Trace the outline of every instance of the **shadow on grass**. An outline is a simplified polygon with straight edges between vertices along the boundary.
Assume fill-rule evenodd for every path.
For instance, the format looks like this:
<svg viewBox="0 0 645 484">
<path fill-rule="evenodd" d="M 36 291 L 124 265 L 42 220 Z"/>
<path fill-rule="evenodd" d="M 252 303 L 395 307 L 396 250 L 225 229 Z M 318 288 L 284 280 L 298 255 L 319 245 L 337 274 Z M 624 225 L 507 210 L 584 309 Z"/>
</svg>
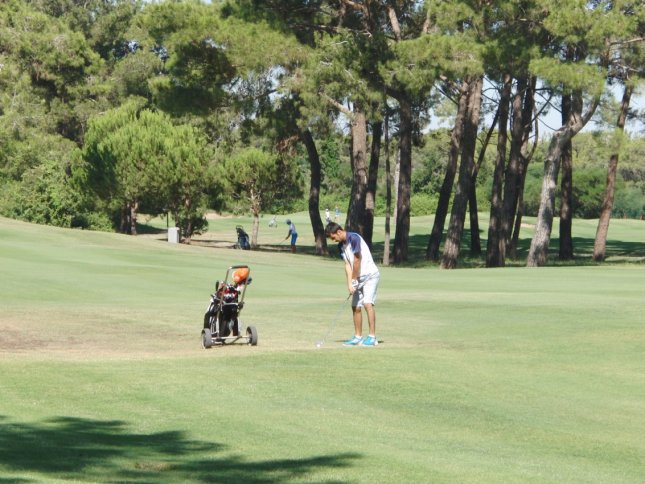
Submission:
<svg viewBox="0 0 645 484">
<path fill-rule="evenodd" d="M 573 237 L 574 259 L 569 261 L 558 261 L 559 243 L 559 238 L 551 238 L 549 248 L 549 265 L 598 265 L 599 263 L 592 260 L 595 240 L 591 238 Z M 645 263 L 645 242 L 626 242 L 614 240 L 608 240 L 606 246 L 606 263 Z M 425 261 L 425 256 L 429 235 L 423 234 L 411 235 L 409 239 L 408 262 L 401 265 L 408 267 L 422 267 L 438 265 L 438 262 Z M 464 268 L 485 267 L 486 249 L 487 240 L 481 237 L 481 255 L 472 255 L 470 242 L 471 238 L 470 229 L 465 229 L 462 238 L 460 258 L 458 266 Z M 507 258 L 507 266 L 525 266 L 532 239 L 526 238 L 518 240 L 517 258 L 513 260 Z M 376 242 L 372 250 L 375 260 L 382 260 L 384 247 L 383 242 Z M 389 255 L 392 259 L 392 247 Z M 440 253 L 444 250 L 442 245 Z"/>
<path fill-rule="evenodd" d="M 574 251 L 575 255 L 573 260 L 567 261 L 558 260 L 559 238 L 552 238 L 550 242 L 548 265 L 568 265 L 591 266 L 600 264 L 592 260 L 594 245 L 594 238 L 573 238 Z M 645 243 L 613 241 L 607 241 L 606 250 L 606 260 L 602 264 L 625 263 L 645 264 Z M 417 234 L 409 237 L 408 261 L 398 266 L 403 267 L 423 267 L 438 266 L 440 262 L 426 261 L 425 256 L 429 236 L 425 234 Z M 481 238 L 481 254 L 473 255 L 470 244 L 470 229 L 465 229 L 462 239 L 461 250 L 458 268 L 472 268 L 485 267 L 486 259 L 486 238 Z M 531 239 L 520 239 L 517 248 L 517 257 L 513 259 L 507 258 L 506 267 L 522 267 L 526 265 L 526 261 L 530 247 Z M 267 252 L 290 252 L 289 246 L 282 244 L 264 244 L 253 250 Z M 381 240 L 373 244 L 372 253 L 377 264 L 383 260 L 384 244 Z M 336 243 L 327 243 L 328 257 L 333 258 L 340 258 Z M 315 248 L 311 246 L 298 246 L 297 254 L 315 255 Z M 390 260 L 393 261 L 393 251 L 391 246 L 390 251 Z M 443 250 L 443 244 L 440 250 L 440 257 Z"/>
<path fill-rule="evenodd" d="M 167 234 L 167 228 L 165 227 L 162 228 L 153 226 L 145 223 L 141 223 L 137 222 L 136 227 L 137 233 L 142 235 L 145 234 Z"/>
<path fill-rule="evenodd" d="M 559 244 L 559 238 L 551 236 L 547 265 L 598 265 L 599 263 L 592 260 L 594 242 L 594 238 L 573 237 L 574 250 L 574 260 L 562 261 L 558 260 Z M 606 259 L 603 264 L 622 263 L 633 263 L 640 264 L 645 263 L 645 243 L 614 240 L 607 240 L 606 247 Z M 458 267 L 463 268 L 485 267 L 486 251 L 487 242 L 484 231 L 480 230 L 481 254 L 474 254 L 471 250 L 471 236 L 470 229 L 465 228 L 461 240 L 461 250 Z M 439 263 L 425 260 L 425 255 L 430 233 L 409 235 L 408 262 L 399 265 L 405 267 L 424 267 L 435 266 Z M 518 242 L 516 259 L 507 258 L 506 266 L 525 266 L 532 238 L 521 238 Z M 194 239 L 191 243 L 195 245 L 223 248 L 234 248 L 234 241 L 210 237 L 206 238 Z M 272 243 L 264 243 L 253 250 L 264 252 L 291 252 L 287 241 Z M 384 246 L 383 240 L 373 243 L 372 253 L 377 263 L 383 260 Z M 298 245 L 297 253 L 303 255 L 316 255 L 314 246 L 308 245 Z M 335 258 L 339 255 L 335 244 L 328 242 L 327 246 L 329 257 Z M 142 233 L 166 233 L 162 230 L 149 226 L 142 229 Z M 390 260 L 393 261 L 393 239 L 390 248 Z M 440 255 L 443 250 L 443 244 L 440 249 Z M 445 242 L 445 231 L 443 239 Z"/>
<path fill-rule="evenodd" d="M 217 443 L 187 439 L 183 432 L 173 431 L 148 434 L 129 432 L 125 422 L 66 417 L 60 417 L 36 423 L 17 423 L 0 416 L 0 468 L 6 473 L 36 473 L 49 478 L 77 478 L 94 481 L 126 480 L 133 482 L 157 482 L 163 480 L 171 481 L 268 483 L 303 478 L 312 478 L 318 470 L 324 473 L 326 469 L 349 467 L 353 460 L 360 458 L 359 454 L 342 454 L 315 456 L 301 459 L 279 459 L 254 461 L 245 456 L 225 454 L 226 446 Z M 28 477 L 11 478 L 10 482 L 31 481 Z"/>
</svg>

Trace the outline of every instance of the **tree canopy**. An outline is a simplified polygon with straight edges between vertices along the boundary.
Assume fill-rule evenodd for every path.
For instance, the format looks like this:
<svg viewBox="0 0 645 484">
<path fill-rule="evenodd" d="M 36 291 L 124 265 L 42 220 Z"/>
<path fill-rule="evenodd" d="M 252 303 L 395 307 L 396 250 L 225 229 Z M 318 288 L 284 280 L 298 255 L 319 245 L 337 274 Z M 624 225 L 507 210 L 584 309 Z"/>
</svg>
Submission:
<svg viewBox="0 0 645 484">
<path fill-rule="evenodd" d="M 247 210 L 258 220 L 263 211 L 308 210 L 318 255 L 327 253 L 320 205 L 346 207 L 348 229 L 360 232 L 371 245 L 376 214 L 394 218 L 393 263 L 408 262 L 410 215 L 434 212 L 425 257 L 436 262 L 443 247 L 442 267 L 457 266 L 468 209 L 471 222 L 471 254 L 480 253 L 477 210 L 490 210 L 485 265 L 502 266 L 514 253 L 523 215 L 538 217 L 528 265 L 545 264 L 557 205 L 560 200 L 561 240 L 567 240 L 572 216 L 594 217 L 607 208 L 602 169 L 616 172 L 616 212 L 640 217 L 645 183 L 640 133 L 624 133 L 624 125 L 644 115 L 631 108 L 642 80 L 645 13 L 640 3 L 628 0 L 443 1 L 353 0 L 170 0 L 155 2 L 132 0 L 7 0 L 0 5 L 0 215 L 70 227 L 111 228 L 136 234 L 138 213 L 171 214 L 186 240 L 204 228 L 206 210 Z M 540 127 L 547 112 L 562 111 L 562 124 L 546 137 Z M 588 134 L 590 121 L 600 119 L 598 133 Z M 440 117 L 450 128 L 434 129 Z M 619 103 L 618 90 L 631 93 Z"/>
</svg>

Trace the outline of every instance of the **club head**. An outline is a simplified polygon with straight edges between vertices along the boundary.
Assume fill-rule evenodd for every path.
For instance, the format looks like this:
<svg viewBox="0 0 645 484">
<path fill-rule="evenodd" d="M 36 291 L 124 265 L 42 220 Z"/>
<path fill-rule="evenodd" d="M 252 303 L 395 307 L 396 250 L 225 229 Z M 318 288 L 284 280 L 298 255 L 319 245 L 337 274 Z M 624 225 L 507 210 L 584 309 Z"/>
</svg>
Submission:
<svg viewBox="0 0 645 484">
<path fill-rule="evenodd" d="M 323 346 L 324 342 L 322 341 L 318 341 L 315 343 L 317 348 L 321 348 Z"/>
</svg>

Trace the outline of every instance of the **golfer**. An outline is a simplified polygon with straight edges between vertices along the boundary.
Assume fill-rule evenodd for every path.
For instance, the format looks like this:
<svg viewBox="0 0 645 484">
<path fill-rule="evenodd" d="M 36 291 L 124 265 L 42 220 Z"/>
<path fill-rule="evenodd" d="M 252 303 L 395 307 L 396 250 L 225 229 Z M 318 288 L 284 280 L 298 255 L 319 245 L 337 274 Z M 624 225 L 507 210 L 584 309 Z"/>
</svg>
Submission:
<svg viewBox="0 0 645 484">
<path fill-rule="evenodd" d="M 289 226 L 289 230 L 287 235 L 284 240 L 287 240 L 290 236 L 291 238 L 291 252 L 294 253 L 296 252 L 296 242 L 298 235 L 295 226 L 290 219 L 288 219 L 284 222 Z"/>
<path fill-rule="evenodd" d="M 374 307 L 380 274 L 371 254 L 370 250 L 363 238 L 357 233 L 345 231 L 339 224 L 332 222 L 326 226 L 325 233 L 327 237 L 338 243 L 342 258 L 344 259 L 348 290 L 352 296 L 352 309 L 355 334 L 352 338 L 342 343 L 347 346 L 363 346 L 372 347 L 379 344 L 375 333 L 375 312 Z M 363 339 L 362 332 L 362 308 L 364 308 L 367 315 L 369 327 L 369 335 Z"/>
</svg>

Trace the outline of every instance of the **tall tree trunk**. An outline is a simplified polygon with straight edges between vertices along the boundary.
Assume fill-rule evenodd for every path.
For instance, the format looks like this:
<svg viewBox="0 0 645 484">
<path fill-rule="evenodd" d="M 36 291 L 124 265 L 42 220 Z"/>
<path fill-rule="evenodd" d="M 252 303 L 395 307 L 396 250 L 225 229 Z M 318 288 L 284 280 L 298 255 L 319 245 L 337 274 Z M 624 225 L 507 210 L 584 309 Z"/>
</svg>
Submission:
<svg viewBox="0 0 645 484">
<path fill-rule="evenodd" d="M 559 241 L 559 259 L 564 261 L 573 259 L 572 222 L 572 169 L 572 141 L 570 140 L 564 145 L 561 159 L 561 170 L 560 219 L 559 230 L 560 234 Z M 571 95 L 562 95 L 562 124 L 566 123 L 570 115 L 572 107 Z"/>
<path fill-rule="evenodd" d="M 517 248 L 524 210 L 523 196 L 528 165 L 538 145 L 539 135 L 539 120 L 533 115 L 535 108 L 535 91 L 537 83 L 537 77 L 533 76 L 530 80 L 526 94 L 524 98 L 523 113 L 522 117 L 524 124 L 524 131 L 521 152 L 522 154 L 520 168 L 520 181 L 514 226 L 510 244 L 506 250 L 507 256 L 513 259 L 517 259 Z M 530 154 L 528 147 L 531 134 L 534 130 L 535 132 L 532 148 Z"/>
<path fill-rule="evenodd" d="M 399 180 L 397 198 L 397 212 L 394 247 L 394 263 L 397 264 L 407 261 L 408 257 L 408 252 L 410 221 L 410 212 L 412 153 L 412 141 L 413 115 L 411 103 L 405 96 L 400 96 L 399 100 L 400 122 L 400 143 Z"/>
<path fill-rule="evenodd" d="M 351 196 L 347 217 L 346 229 L 363 235 L 365 227 L 365 215 L 366 211 L 365 206 L 368 179 L 367 164 L 367 125 L 366 114 L 359 106 L 355 105 L 351 126 L 352 150 L 352 158 L 353 178 Z"/>
<path fill-rule="evenodd" d="M 129 213 L 130 231 L 130 235 L 137 235 L 137 230 L 136 225 L 138 212 L 139 202 L 135 200 L 129 204 L 130 214 Z"/>
<path fill-rule="evenodd" d="M 598 224 L 594 245 L 593 260 L 598 261 L 604 260 L 606 252 L 606 243 L 609 224 L 613 207 L 617 166 L 619 158 L 619 144 L 616 148 L 616 150 L 610 157 L 607 176 L 606 188 Z M 617 130 L 619 133 L 619 139 L 621 139 L 624 128 L 633 90 L 632 85 L 625 85 L 621 103 L 621 107 L 617 123 Z"/>
<path fill-rule="evenodd" d="M 129 204 L 125 204 L 127 205 L 121 207 L 120 214 L 120 232 L 124 234 L 128 233 L 128 227 L 130 226 L 129 221 Z"/>
<path fill-rule="evenodd" d="M 393 178 L 393 218 L 396 224 L 397 217 L 398 195 L 400 173 L 400 150 L 398 146 L 397 147 L 395 153 L 394 173 Z"/>
<path fill-rule="evenodd" d="M 380 155 L 381 141 L 383 126 L 383 122 L 376 122 L 372 124 L 372 136 L 370 160 L 368 175 L 368 179 L 366 195 L 366 207 L 365 226 L 363 238 L 370 248 L 372 247 L 372 242 L 374 226 L 375 204 L 378 175 L 378 171 L 380 160 Z"/>
<path fill-rule="evenodd" d="M 521 170 L 520 183 L 517 206 L 511 241 L 507 252 L 507 256 L 514 260 L 517 259 L 517 249 L 523 216 L 525 210 L 523 197 L 525 185 L 526 175 L 528 167 L 528 158 L 523 156 L 523 160 L 521 166 Z M 537 140 L 535 146 L 537 146 Z"/>
<path fill-rule="evenodd" d="M 466 208 L 472 177 L 478 125 L 480 116 L 483 79 L 479 77 L 469 82 L 468 109 L 464 125 L 460 167 L 458 183 L 455 195 L 441 264 L 441 268 L 450 269 L 456 267 L 460 251 L 460 245 L 464 227 Z"/>
<path fill-rule="evenodd" d="M 491 138 L 499 117 L 499 107 L 495 114 L 490 127 L 480 149 L 477 161 L 474 165 L 471 177 L 471 184 L 469 196 L 470 229 L 471 235 L 471 255 L 478 258 L 481 254 L 481 241 L 479 232 L 478 208 L 476 186 L 478 174 L 485 159 L 485 155 Z"/>
<path fill-rule="evenodd" d="M 527 262 L 527 266 L 531 267 L 536 266 L 544 266 L 546 263 L 554 213 L 554 202 L 557 179 L 561 157 L 561 153 L 565 146 L 568 137 L 564 131 L 555 133 L 551 140 L 547 156 L 544 162 L 544 173 L 536 226 L 534 235 L 532 239 Z"/>
<path fill-rule="evenodd" d="M 257 241 L 259 232 L 261 209 L 261 194 L 257 191 L 255 189 L 251 189 L 249 193 L 250 209 L 252 216 L 252 225 L 250 241 L 250 246 L 253 250 L 257 249 L 258 245 Z"/>
<path fill-rule="evenodd" d="M 574 257 L 574 252 L 572 234 L 572 181 L 573 172 L 572 159 L 572 144 L 570 140 L 564 148 L 562 156 L 561 167 L 560 200 L 559 240 L 559 260 L 564 261 L 572 260 Z"/>
<path fill-rule="evenodd" d="M 472 177 L 470 185 L 470 190 L 468 198 L 469 217 L 470 227 L 470 252 L 472 257 L 479 257 L 481 254 L 481 241 L 479 233 L 478 213 L 478 209 L 475 185 L 475 178 Z"/>
<path fill-rule="evenodd" d="M 315 251 L 317 255 L 326 255 L 328 251 L 324 228 L 320 215 L 319 201 L 321 178 L 321 166 L 317 149 L 312 135 L 310 130 L 306 129 L 300 132 L 300 136 L 307 150 L 310 167 L 310 187 L 308 203 L 309 215 L 312 226 L 315 242 Z"/>
<path fill-rule="evenodd" d="M 441 188 L 437 207 L 431 233 L 426 250 L 426 260 L 438 261 L 445 222 L 447 215 L 455 177 L 456 173 L 465 117 L 467 113 L 468 105 L 468 84 L 465 80 L 461 85 L 457 112 L 454 126 L 451 133 L 446 171 Z"/>
<path fill-rule="evenodd" d="M 383 262 L 383 266 L 389 266 L 390 262 L 390 223 L 392 204 L 392 178 L 390 162 L 390 149 L 389 126 L 389 115 L 386 113 L 384 131 L 385 155 L 386 187 L 386 200 L 385 223 L 384 239 Z"/>
<path fill-rule="evenodd" d="M 258 242 L 257 244 L 260 222 L 260 212 L 259 208 L 256 210 L 252 210 L 253 214 L 252 227 L 252 232 L 250 244 L 251 245 L 251 249 L 256 250 L 258 247 Z"/>
<path fill-rule="evenodd" d="M 523 197 L 525 177 L 522 180 L 522 189 L 519 194 L 515 220 L 511 242 L 509 248 L 508 257 L 514 260 L 517 259 L 517 247 L 519 240 L 519 236 L 521 229 L 522 220 L 524 213 L 524 204 Z"/>
<path fill-rule="evenodd" d="M 192 237 L 194 229 L 193 224 L 193 218 L 189 215 L 185 219 L 185 227 L 183 235 L 184 240 L 182 241 L 185 243 L 190 244 Z M 190 196 L 184 198 L 183 204 L 184 208 L 184 213 L 188 214 L 193 213 L 192 206 L 192 200 Z M 176 221 L 176 225 L 181 227 L 183 224 L 181 219 L 178 224 Z"/>
<path fill-rule="evenodd" d="M 507 140 L 508 138 L 507 131 L 512 84 L 512 77 L 507 73 L 504 78 L 504 83 L 501 90 L 498 113 L 499 113 L 497 151 L 494 170 L 488 236 L 487 244 L 486 267 L 502 267 L 504 263 L 503 251 L 504 253 L 503 238 L 501 235 L 501 220 L 503 184 L 506 161 Z"/>
<path fill-rule="evenodd" d="M 533 267 L 542 266 L 546 264 L 554 214 L 554 201 L 557 178 L 562 151 L 567 142 L 571 140 L 587 123 L 595 111 L 599 103 L 599 97 L 596 97 L 591 104 L 586 113 L 582 116 L 575 114 L 580 111 L 574 107 L 567 123 L 553 134 L 544 163 L 544 175 L 541 192 L 536 226 L 534 235 L 532 239 L 527 260 L 527 267 Z"/>
<path fill-rule="evenodd" d="M 517 88 L 512 100 L 512 113 L 511 138 L 509 158 L 505 176 L 503 204 L 502 202 L 500 241 L 501 246 L 500 259 L 500 267 L 505 265 L 506 254 L 509 249 L 512 230 L 516 212 L 521 182 L 522 149 L 525 123 L 524 119 L 523 102 L 527 94 L 528 78 L 522 77 L 517 79 Z"/>
</svg>

